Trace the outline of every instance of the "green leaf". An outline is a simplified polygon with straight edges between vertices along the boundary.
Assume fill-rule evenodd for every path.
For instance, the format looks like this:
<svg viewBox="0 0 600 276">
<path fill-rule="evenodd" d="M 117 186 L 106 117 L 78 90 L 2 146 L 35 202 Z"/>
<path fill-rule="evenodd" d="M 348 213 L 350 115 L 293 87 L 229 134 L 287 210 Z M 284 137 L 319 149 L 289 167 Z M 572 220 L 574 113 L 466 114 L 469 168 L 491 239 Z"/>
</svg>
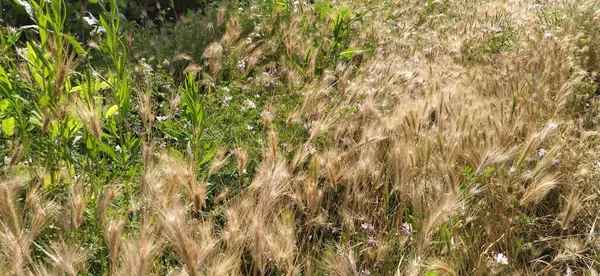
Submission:
<svg viewBox="0 0 600 276">
<path fill-rule="evenodd" d="M 89 0 L 89 3 L 95 4 L 98 3 L 98 0 Z"/>
<path fill-rule="evenodd" d="M 216 147 L 212 146 L 209 151 L 205 154 L 203 159 L 200 161 L 198 165 L 200 166 L 207 163 L 208 162 L 212 160 L 216 153 Z"/>
<path fill-rule="evenodd" d="M 363 47 L 359 48 L 354 47 L 350 47 L 348 48 L 339 54 L 339 57 L 342 58 L 349 59 L 353 57 L 355 55 L 361 54 L 367 52 L 372 51 L 372 49 L 364 48 Z"/>
<path fill-rule="evenodd" d="M 10 91 L 12 88 L 12 86 L 9 80 L 8 76 L 3 68 L 3 67 L 0 66 L 0 85 L 7 87 Z"/>
<path fill-rule="evenodd" d="M 438 276 L 439 274 L 434 270 L 428 270 L 425 274 L 425 276 Z"/>
<path fill-rule="evenodd" d="M 10 136 L 14 135 L 14 130 L 16 121 L 14 117 L 10 117 L 5 119 L 2 121 L 2 129 L 5 134 L 10 137 Z"/>
<path fill-rule="evenodd" d="M 78 54 L 80 54 L 80 55 L 85 53 L 85 51 L 83 47 L 81 45 L 73 36 L 66 34 L 64 34 L 68 41 L 73 47 Z"/>
<path fill-rule="evenodd" d="M 105 143 L 100 140 L 96 140 L 96 143 L 104 153 L 108 154 L 112 159 L 114 161 L 120 165 L 121 166 L 123 166 L 123 162 L 124 163 L 120 155 L 111 147 Z"/>
<path fill-rule="evenodd" d="M 108 119 L 109 118 L 117 112 L 119 108 L 118 109 L 118 105 L 114 105 L 112 106 L 107 110 L 105 115 L 105 119 Z"/>
</svg>

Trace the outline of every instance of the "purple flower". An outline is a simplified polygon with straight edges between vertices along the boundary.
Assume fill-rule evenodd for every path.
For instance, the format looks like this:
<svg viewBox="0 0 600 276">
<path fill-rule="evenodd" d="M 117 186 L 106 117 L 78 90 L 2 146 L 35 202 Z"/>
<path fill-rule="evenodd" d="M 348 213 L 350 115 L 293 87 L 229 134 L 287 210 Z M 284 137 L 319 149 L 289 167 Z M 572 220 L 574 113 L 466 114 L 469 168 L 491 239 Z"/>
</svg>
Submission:
<svg viewBox="0 0 600 276">
<path fill-rule="evenodd" d="M 335 227 L 330 225 L 328 226 L 327 227 L 327 231 L 331 233 L 340 233 L 342 229 L 340 228 L 342 227 Z"/>
<path fill-rule="evenodd" d="M 560 165 L 560 161 L 556 160 L 552 160 L 552 165 L 555 166 L 559 166 Z"/>
<path fill-rule="evenodd" d="M 376 247 L 377 245 L 377 243 L 372 237 L 368 237 L 366 241 L 367 245 L 371 247 Z"/>
<path fill-rule="evenodd" d="M 377 263 L 373 264 L 373 269 L 375 270 L 379 270 L 383 269 L 383 265 L 380 263 Z"/>
<path fill-rule="evenodd" d="M 272 257 L 270 253 L 267 253 L 266 258 L 269 263 L 272 259 Z"/>
<path fill-rule="evenodd" d="M 367 222 L 363 222 L 361 225 L 362 228 L 366 230 L 375 231 L 374 227 L 371 223 Z"/>
<path fill-rule="evenodd" d="M 405 224 L 404 222 L 399 230 L 398 229 L 397 235 L 407 236 L 411 235 L 412 231 L 413 231 L 412 224 L 405 222 Z"/>
</svg>

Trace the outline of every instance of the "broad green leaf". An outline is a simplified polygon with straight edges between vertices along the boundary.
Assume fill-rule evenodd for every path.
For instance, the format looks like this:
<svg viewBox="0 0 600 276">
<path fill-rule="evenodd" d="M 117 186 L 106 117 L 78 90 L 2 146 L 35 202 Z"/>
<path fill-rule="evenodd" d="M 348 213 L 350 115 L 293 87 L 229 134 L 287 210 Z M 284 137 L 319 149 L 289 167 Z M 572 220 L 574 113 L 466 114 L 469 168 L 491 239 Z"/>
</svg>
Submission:
<svg viewBox="0 0 600 276">
<path fill-rule="evenodd" d="M 213 145 L 207 153 L 206 151 L 206 153 L 201 161 L 200 161 L 198 165 L 200 166 L 212 160 L 216 153 L 216 147 L 214 146 Z"/>
<path fill-rule="evenodd" d="M 3 67 L 0 66 L 0 85 L 6 86 L 10 91 L 12 88 L 12 86 L 8 78 L 8 76 L 3 68 Z"/>
<path fill-rule="evenodd" d="M 4 133 L 8 136 L 10 136 L 14 135 L 14 133 L 15 125 L 16 121 L 14 117 L 11 117 L 7 118 L 2 121 L 2 129 Z"/>
<path fill-rule="evenodd" d="M 102 151 L 110 156 L 114 162 L 118 163 L 121 167 L 123 165 L 123 161 L 120 155 L 111 147 L 105 143 L 100 140 L 96 140 L 97 145 L 99 146 Z"/>
<path fill-rule="evenodd" d="M 49 188 L 52 184 L 52 178 L 50 173 L 46 173 L 45 177 L 44 178 L 44 188 Z"/>
<path fill-rule="evenodd" d="M 83 86 L 80 85 L 72 87 L 69 91 L 69 93 L 79 92 L 82 91 L 82 87 Z"/>
<path fill-rule="evenodd" d="M 114 105 L 112 106 L 107 110 L 105 115 L 105 119 L 108 119 L 109 118 L 117 112 L 119 108 L 118 109 L 118 105 Z"/>
<path fill-rule="evenodd" d="M 0 112 L 4 113 L 3 112 L 11 105 L 11 102 L 7 99 L 3 99 L 5 100 L 0 101 Z"/>
<path fill-rule="evenodd" d="M 46 94 L 40 98 L 39 103 L 42 106 L 48 106 L 48 105 L 50 101 L 50 96 L 47 94 Z"/>
<path fill-rule="evenodd" d="M 42 125 L 41 121 L 39 120 L 41 119 L 36 116 L 32 115 L 29 119 L 29 123 L 33 125 L 41 127 Z"/>
<path fill-rule="evenodd" d="M 86 53 L 83 47 L 81 45 L 73 36 L 66 34 L 63 35 L 67 38 L 67 39 L 71 45 L 79 55 Z"/>
<path fill-rule="evenodd" d="M 436 272 L 438 271 L 432 270 L 428 270 L 425 274 L 425 276 L 437 276 L 440 275 Z"/>
</svg>

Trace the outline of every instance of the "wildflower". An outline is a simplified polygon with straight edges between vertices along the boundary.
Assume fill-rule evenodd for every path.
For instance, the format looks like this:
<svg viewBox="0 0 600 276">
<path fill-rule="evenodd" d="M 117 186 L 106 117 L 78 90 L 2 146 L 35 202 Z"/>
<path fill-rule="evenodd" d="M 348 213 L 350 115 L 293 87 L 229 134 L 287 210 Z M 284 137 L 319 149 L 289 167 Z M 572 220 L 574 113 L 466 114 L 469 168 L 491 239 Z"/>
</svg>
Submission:
<svg viewBox="0 0 600 276">
<path fill-rule="evenodd" d="M 545 32 L 544 37 L 546 39 L 553 39 L 554 37 L 554 35 L 553 34 L 549 32 Z"/>
<path fill-rule="evenodd" d="M 316 112 L 311 113 L 309 117 L 310 118 L 312 119 L 316 119 L 320 116 L 320 112 L 316 111 Z"/>
<path fill-rule="evenodd" d="M 306 147 L 306 149 L 312 156 L 315 152 L 316 154 L 316 149 L 311 144 L 307 144 Z"/>
<path fill-rule="evenodd" d="M 156 120 L 160 122 L 163 121 L 167 120 L 168 118 L 168 116 L 156 116 Z"/>
<path fill-rule="evenodd" d="M 272 257 L 270 253 L 267 253 L 266 258 L 269 263 L 272 259 Z"/>
<path fill-rule="evenodd" d="M 12 160 L 13 159 L 8 156 L 4 156 L 4 164 L 9 165 Z"/>
<path fill-rule="evenodd" d="M 375 270 L 379 270 L 383 269 L 383 265 L 380 263 L 377 263 L 373 264 L 373 269 Z"/>
<path fill-rule="evenodd" d="M 366 241 L 367 245 L 371 247 L 376 247 L 377 245 L 377 243 L 372 237 L 368 237 Z"/>
<path fill-rule="evenodd" d="M 543 148 L 540 148 L 538 151 L 538 155 L 539 157 L 543 157 L 547 154 L 547 150 Z"/>
<path fill-rule="evenodd" d="M 366 230 L 375 231 L 374 227 L 371 223 L 367 222 L 363 222 L 361 225 L 362 228 Z"/>
<path fill-rule="evenodd" d="M 252 129 L 253 131 L 254 127 L 250 125 L 247 125 L 247 129 L 251 131 Z"/>
<path fill-rule="evenodd" d="M 118 145 L 117 144 L 115 148 L 116 152 L 121 153 L 122 151 L 121 147 Z"/>
<path fill-rule="evenodd" d="M 257 106 L 256 105 L 252 100 L 248 99 L 247 98 L 244 102 L 248 108 L 253 109 Z"/>
<path fill-rule="evenodd" d="M 540 4 L 535 4 L 530 7 L 532 10 L 537 9 L 543 8 L 542 7 L 542 5 Z"/>
<path fill-rule="evenodd" d="M 372 274 L 371 273 L 368 269 L 363 269 L 360 274 L 361 275 L 367 276 Z"/>
<path fill-rule="evenodd" d="M 551 164 L 554 166 L 559 166 L 560 165 L 560 161 L 556 160 L 552 160 Z"/>
<path fill-rule="evenodd" d="M 412 233 L 413 229 L 412 224 L 405 222 L 406 223 L 402 223 L 402 225 L 400 229 L 398 230 L 397 234 L 400 235 L 404 236 L 408 236 Z"/>
<path fill-rule="evenodd" d="M 334 234 L 336 233 L 340 233 L 342 229 L 340 228 L 342 227 L 335 227 L 330 225 L 328 226 L 327 227 L 327 231 Z"/>
<path fill-rule="evenodd" d="M 208 22 L 207 24 L 206 22 L 206 29 L 209 31 L 213 31 L 214 29 L 214 24 L 212 22 Z"/>
<path fill-rule="evenodd" d="M 271 112 L 267 110 L 265 110 L 260 113 L 260 117 L 263 118 L 267 117 L 271 115 Z"/>
<path fill-rule="evenodd" d="M 222 104 L 225 108 L 226 107 L 228 106 L 228 102 L 233 98 L 230 96 L 225 96 L 223 99 Z"/>
<path fill-rule="evenodd" d="M 496 262 L 501 264 L 504 265 L 508 265 L 508 260 L 506 256 L 502 253 L 498 253 L 493 256 L 493 257 Z"/>
<path fill-rule="evenodd" d="M 499 27 L 492 27 L 491 30 L 492 33 L 497 34 L 501 34 L 503 31 L 503 29 Z"/>
<path fill-rule="evenodd" d="M 246 67 L 246 62 L 243 60 L 239 60 L 237 64 L 237 69 L 241 71 L 245 69 Z"/>
</svg>

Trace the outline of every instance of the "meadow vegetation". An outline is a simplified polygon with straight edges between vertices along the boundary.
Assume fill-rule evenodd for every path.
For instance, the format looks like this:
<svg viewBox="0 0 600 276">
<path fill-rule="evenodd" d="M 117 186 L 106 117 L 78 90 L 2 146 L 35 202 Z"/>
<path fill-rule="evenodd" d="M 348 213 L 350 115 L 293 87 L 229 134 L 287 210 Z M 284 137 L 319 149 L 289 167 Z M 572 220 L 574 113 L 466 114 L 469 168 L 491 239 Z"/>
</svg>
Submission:
<svg viewBox="0 0 600 276">
<path fill-rule="evenodd" d="M 406 1 L 311 1 L 261 0 L 215 2 L 176 18 L 129 22 L 120 14 L 121 0 L 89 1 L 94 13 L 81 10 L 71 19 L 74 7 L 63 0 L 16 0 L 35 25 L 13 26 L 0 22 L 0 275 L 560 275 L 597 275 L 600 268 L 600 149 L 599 114 L 600 2 L 588 0 L 540 1 Z"/>
</svg>

